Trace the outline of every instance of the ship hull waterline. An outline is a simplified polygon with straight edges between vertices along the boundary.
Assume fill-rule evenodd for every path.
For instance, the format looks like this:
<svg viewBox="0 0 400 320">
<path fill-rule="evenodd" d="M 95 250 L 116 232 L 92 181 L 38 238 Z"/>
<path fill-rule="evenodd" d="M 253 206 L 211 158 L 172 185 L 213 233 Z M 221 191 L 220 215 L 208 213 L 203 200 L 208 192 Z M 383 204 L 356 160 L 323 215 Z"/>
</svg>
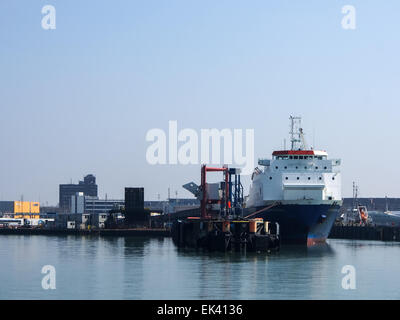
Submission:
<svg viewBox="0 0 400 320">
<path fill-rule="evenodd" d="M 309 246 L 325 242 L 328 237 L 340 209 L 340 205 L 336 204 L 318 204 L 314 205 L 300 204 L 280 204 L 251 217 L 253 218 L 262 218 L 267 221 L 276 222 L 279 224 L 280 237 L 282 244 L 294 244 L 309 245 Z M 265 207 L 256 207 L 255 212 L 262 209 Z"/>
</svg>

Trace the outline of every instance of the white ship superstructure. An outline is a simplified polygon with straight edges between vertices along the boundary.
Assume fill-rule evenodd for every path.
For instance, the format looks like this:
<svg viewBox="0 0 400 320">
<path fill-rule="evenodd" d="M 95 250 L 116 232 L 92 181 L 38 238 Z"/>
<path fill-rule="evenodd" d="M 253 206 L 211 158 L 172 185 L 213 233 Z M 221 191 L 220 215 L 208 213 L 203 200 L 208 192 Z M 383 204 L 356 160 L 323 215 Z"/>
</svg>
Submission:
<svg viewBox="0 0 400 320">
<path fill-rule="evenodd" d="M 326 151 L 302 150 L 290 150 L 286 151 L 274 151 L 271 160 L 261 159 L 257 163 L 265 169 L 257 170 L 253 173 L 251 190 L 249 195 L 248 206 L 259 206 L 264 204 L 268 201 L 279 201 L 291 203 L 299 203 L 328 204 L 334 201 L 341 201 L 341 187 L 340 160 L 329 160 Z"/>
</svg>

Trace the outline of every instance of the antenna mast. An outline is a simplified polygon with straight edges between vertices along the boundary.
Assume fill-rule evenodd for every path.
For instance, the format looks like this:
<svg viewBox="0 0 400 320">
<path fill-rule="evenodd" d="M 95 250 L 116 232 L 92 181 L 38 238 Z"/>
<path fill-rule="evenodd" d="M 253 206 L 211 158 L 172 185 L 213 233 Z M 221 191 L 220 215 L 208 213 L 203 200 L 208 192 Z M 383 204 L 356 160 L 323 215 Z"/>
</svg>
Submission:
<svg viewBox="0 0 400 320">
<path fill-rule="evenodd" d="M 353 183 L 353 207 L 354 209 L 358 207 L 358 187 L 354 181 Z"/>
<path fill-rule="evenodd" d="M 302 143 L 301 144 L 299 148 L 301 150 L 302 150 L 306 148 L 306 146 L 304 138 L 303 130 L 301 127 L 301 117 L 298 117 L 290 116 L 291 125 L 290 126 L 291 147 L 291 151 L 292 150 L 298 149 L 297 146 L 298 143 Z"/>
</svg>

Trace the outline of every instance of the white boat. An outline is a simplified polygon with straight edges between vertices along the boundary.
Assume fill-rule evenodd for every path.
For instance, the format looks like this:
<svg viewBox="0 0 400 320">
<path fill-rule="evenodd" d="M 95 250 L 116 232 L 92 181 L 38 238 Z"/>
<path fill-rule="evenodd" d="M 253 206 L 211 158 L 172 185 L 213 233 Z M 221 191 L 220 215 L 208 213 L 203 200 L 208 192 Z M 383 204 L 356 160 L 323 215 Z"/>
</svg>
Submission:
<svg viewBox="0 0 400 320">
<path fill-rule="evenodd" d="M 252 177 L 252 182 L 246 204 L 246 208 L 254 208 L 256 213 L 253 217 L 261 217 L 267 220 L 279 223 L 282 242 L 315 244 L 326 240 L 342 204 L 341 187 L 340 159 L 329 159 L 326 151 L 308 148 L 305 141 L 300 117 L 290 117 L 291 125 L 291 149 L 274 151 L 271 159 L 259 159 L 258 166 L 254 171 Z"/>
</svg>

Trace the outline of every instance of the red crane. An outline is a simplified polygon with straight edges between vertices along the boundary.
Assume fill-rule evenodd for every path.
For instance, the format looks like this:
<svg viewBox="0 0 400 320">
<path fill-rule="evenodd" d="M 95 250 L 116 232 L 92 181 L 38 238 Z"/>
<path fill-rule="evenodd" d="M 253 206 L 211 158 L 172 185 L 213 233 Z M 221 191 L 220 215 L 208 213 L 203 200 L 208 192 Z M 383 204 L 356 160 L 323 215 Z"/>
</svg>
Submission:
<svg viewBox="0 0 400 320">
<path fill-rule="evenodd" d="M 207 204 L 220 203 L 222 208 L 226 209 L 230 207 L 229 194 L 229 169 L 226 167 L 220 168 L 208 167 L 204 164 L 201 169 L 201 188 L 202 192 L 201 203 L 201 219 L 207 219 L 212 218 L 207 209 Z M 207 181 L 207 172 L 224 172 L 225 187 L 225 191 L 222 200 L 213 200 L 208 198 Z"/>
</svg>

